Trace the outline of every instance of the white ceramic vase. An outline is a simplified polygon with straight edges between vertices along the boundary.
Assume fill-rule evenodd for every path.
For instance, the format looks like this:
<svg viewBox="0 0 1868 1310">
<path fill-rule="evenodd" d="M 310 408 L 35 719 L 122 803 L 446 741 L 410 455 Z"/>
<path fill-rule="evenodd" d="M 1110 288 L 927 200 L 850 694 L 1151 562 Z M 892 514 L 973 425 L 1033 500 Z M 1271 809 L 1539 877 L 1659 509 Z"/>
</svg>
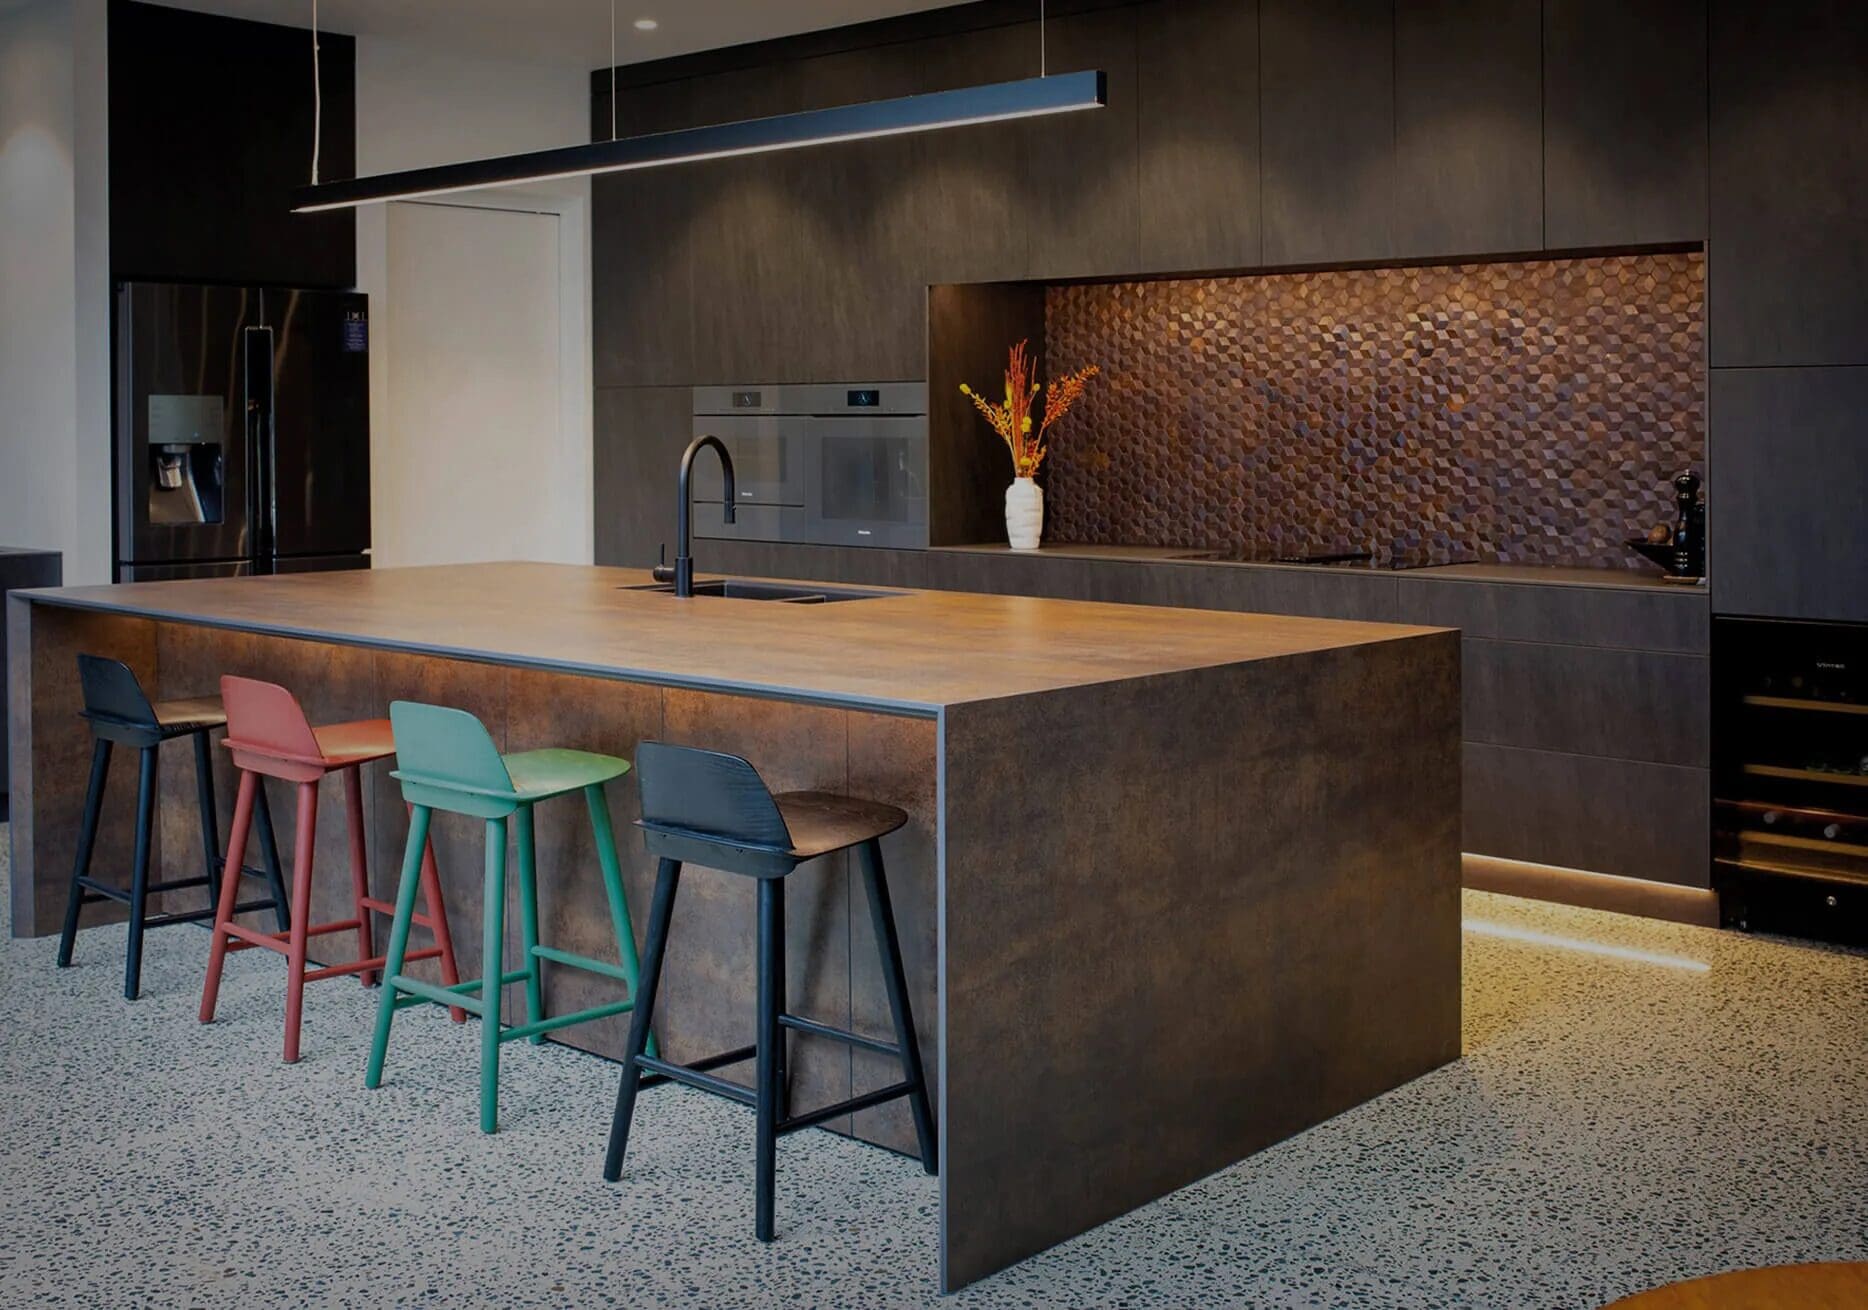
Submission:
<svg viewBox="0 0 1868 1310">
<path fill-rule="evenodd" d="M 1009 546 L 1015 550 L 1034 550 L 1039 547 L 1043 524 L 1043 492 L 1031 477 L 1019 477 L 1008 487 L 1005 498 L 1005 515 Z"/>
</svg>

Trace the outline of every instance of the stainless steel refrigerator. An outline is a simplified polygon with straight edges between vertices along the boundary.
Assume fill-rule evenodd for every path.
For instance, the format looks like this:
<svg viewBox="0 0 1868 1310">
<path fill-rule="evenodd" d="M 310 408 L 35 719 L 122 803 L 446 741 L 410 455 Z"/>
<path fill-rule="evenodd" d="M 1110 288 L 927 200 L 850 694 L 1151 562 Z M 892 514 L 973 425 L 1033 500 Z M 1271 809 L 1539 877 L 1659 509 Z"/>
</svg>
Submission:
<svg viewBox="0 0 1868 1310">
<path fill-rule="evenodd" d="M 119 581 L 367 568 L 370 542 L 369 328 L 367 295 L 350 292 L 132 282 L 119 285 L 115 321 L 116 372 L 114 389 L 116 575 Z"/>
</svg>

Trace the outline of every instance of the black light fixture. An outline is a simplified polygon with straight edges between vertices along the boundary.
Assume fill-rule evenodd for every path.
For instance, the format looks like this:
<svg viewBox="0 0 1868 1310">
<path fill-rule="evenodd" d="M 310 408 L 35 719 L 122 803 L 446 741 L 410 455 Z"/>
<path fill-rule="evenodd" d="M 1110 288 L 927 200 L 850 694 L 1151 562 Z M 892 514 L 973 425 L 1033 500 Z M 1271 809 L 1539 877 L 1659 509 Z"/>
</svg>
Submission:
<svg viewBox="0 0 1868 1310">
<path fill-rule="evenodd" d="M 303 213 L 562 179 L 1082 111 L 1107 105 L 1106 76 L 1100 70 L 1048 76 L 1044 37 L 1044 5 L 1040 1 L 1039 77 L 625 138 L 616 136 L 615 0 L 610 5 L 612 139 L 605 141 L 325 183 L 318 176 L 318 124 L 314 124 L 311 184 L 293 192 L 293 211 Z M 318 94 L 317 0 L 312 0 L 314 96 Z"/>
<path fill-rule="evenodd" d="M 479 189 L 646 168 L 1093 109 L 1107 104 L 1106 79 L 1102 72 L 1090 71 L 1014 81 L 619 139 L 306 186 L 294 192 L 294 212 L 311 212 Z"/>
</svg>

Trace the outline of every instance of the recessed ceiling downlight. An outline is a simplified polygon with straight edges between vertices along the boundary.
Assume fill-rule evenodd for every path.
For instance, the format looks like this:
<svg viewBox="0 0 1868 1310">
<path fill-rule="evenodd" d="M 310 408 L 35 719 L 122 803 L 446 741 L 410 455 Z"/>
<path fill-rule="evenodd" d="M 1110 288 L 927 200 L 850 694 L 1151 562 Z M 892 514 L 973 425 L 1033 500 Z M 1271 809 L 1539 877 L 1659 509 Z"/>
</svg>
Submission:
<svg viewBox="0 0 1868 1310">
<path fill-rule="evenodd" d="M 638 31 L 648 32 L 656 30 L 660 26 L 656 19 L 649 17 L 643 17 L 634 21 L 634 26 Z"/>
</svg>

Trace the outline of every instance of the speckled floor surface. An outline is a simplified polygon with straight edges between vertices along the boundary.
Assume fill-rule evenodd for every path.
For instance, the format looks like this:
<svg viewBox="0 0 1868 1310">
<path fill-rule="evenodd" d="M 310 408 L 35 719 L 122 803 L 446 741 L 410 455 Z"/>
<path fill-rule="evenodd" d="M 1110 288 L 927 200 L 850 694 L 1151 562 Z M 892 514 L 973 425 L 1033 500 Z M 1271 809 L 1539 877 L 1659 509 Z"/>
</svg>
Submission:
<svg viewBox="0 0 1868 1310">
<path fill-rule="evenodd" d="M 912 1162 L 820 1132 L 788 1138 L 780 1148 L 778 1243 L 751 1240 L 751 1122 L 744 1110 L 680 1088 L 644 1095 L 625 1183 L 609 1188 L 598 1177 L 615 1067 L 560 1048 L 506 1047 L 500 1135 L 476 1132 L 476 1043 L 427 1006 L 400 1017 L 385 1088 L 360 1088 L 373 1000 L 349 982 L 322 983 L 308 994 L 305 1060 L 290 1069 L 278 1063 L 281 963 L 248 952 L 232 957 L 216 1025 L 194 1022 L 207 936 L 189 928 L 151 934 L 141 1002 L 119 999 L 123 928 L 87 930 L 75 969 L 55 971 L 53 939 L 0 942 L 0 1306 L 901 1306 L 934 1304 L 936 1186 Z M 952 1306 L 1591 1307 L 1638 1288 L 1741 1265 L 1868 1256 L 1868 957 L 1468 893 L 1465 1059 L 952 1298 Z M 1667 960 L 1604 956 L 1498 934 L 1502 928 L 1658 954 Z"/>
</svg>

